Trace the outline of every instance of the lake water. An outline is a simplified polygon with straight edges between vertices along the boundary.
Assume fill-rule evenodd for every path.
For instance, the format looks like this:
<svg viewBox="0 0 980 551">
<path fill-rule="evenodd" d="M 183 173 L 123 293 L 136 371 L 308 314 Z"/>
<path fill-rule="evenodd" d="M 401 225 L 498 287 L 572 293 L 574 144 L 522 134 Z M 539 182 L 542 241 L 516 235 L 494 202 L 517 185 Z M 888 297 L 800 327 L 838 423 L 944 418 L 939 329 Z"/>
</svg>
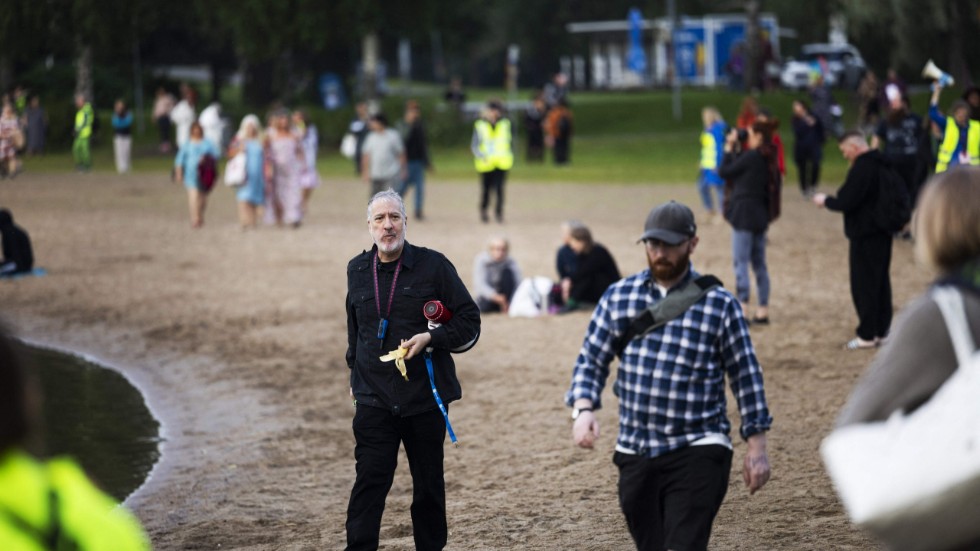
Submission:
<svg viewBox="0 0 980 551">
<path fill-rule="evenodd" d="M 78 460 L 92 479 L 109 494 L 122 501 L 143 483 L 159 457 L 160 425 L 148 409 L 140 392 L 120 374 L 79 357 L 50 350 L 30 347 L 30 352 L 39 372 L 44 400 L 42 431 L 46 455 L 51 456 L 68 454 Z"/>
</svg>

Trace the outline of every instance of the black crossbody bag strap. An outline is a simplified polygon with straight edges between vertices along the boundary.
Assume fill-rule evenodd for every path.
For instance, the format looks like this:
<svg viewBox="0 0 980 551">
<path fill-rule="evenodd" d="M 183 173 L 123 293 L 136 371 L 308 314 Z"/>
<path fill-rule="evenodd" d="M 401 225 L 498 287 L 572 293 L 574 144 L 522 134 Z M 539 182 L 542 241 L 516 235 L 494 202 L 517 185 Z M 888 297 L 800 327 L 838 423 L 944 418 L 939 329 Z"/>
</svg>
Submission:
<svg viewBox="0 0 980 551">
<path fill-rule="evenodd" d="M 713 288 L 723 286 L 722 282 L 715 276 L 707 274 L 690 281 L 683 287 L 675 290 L 640 313 L 631 321 L 626 331 L 614 344 L 617 356 L 621 357 L 625 348 L 634 338 L 641 336 L 662 326 L 686 312 L 689 308 L 699 301 Z"/>
</svg>

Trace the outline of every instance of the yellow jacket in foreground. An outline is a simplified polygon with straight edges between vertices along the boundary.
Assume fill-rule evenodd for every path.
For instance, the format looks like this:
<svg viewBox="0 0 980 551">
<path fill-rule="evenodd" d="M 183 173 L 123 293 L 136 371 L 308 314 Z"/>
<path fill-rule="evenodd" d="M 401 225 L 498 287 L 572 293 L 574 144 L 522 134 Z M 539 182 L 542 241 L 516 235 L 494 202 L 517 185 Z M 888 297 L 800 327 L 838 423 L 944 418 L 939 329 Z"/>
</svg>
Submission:
<svg viewBox="0 0 980 551">
<path fill-rule="evenodd" d="M 42 463 L 21 450 L 13 449 L 0 453 L 0 551 L 39 551 L 49 549 L 76 549 L 80 551 L 142 551 L 151 549 L 148 540 L 138 522 L 132 514 L 94 486 L 76 463 L 66 458 L 58 458 Z"/>
</svg>

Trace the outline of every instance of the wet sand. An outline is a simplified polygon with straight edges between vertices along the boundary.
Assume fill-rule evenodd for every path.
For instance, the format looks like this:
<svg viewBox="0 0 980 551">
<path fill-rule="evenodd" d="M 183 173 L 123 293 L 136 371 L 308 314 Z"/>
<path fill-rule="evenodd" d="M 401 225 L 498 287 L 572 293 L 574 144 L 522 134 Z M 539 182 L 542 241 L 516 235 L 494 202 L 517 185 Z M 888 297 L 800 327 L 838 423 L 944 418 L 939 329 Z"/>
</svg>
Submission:
<svg viewBox="0 0 980 551">
<path fill-rule="evenodd" d="M 0 184 L 0 201 L 31 234 L 39 263 L 50 275 L 0 284 L 1 315 L 30 340 L 86 354 L 118 368 L 142 389 L 164 428 L 163 457 L 146 484 L 127 500 L 159 549 L 342 549 L 345 511 L 354 469 L 346 363 L 345 270 L 347 260 L 371 244 L 364 221 L 367 192 L 363 183 L 329 174 L 314 197 L 306 223 L 299 230 L 268 228 L 244 233 L 237 227 L 233 194 L 223 187 L 213 194 L 203 230 L 188 227 L 185 193 L 164 175 L 27 174 Z M 453 425 L 462 443 L 456 450 L 447 442 L 446 465 L 451 549 L 629 549 L 632 545 L 616 501 L 616 472 L 611 460 L 615 437 L 615 398 L 606 390 L 607 407 L 598 414 L 604 433 L 595 451 L 577 450 L 570 442 L 571 421 L 562 400 L 588 319 L 587 312 L 533 319 L 485 315 L 479 346 L 456 359 L 465 397 L 452 408 Z M 842 350 L 857 324 L 848 290 L 846 245 L 840 216 L 815 209 L 788 184 L 782 218 L 770 230 L 768 256 L 773 285 L 770 326 L 752 329 L 775 422 L 769 438 L 773 476 L 768 486 L 751 498 L 742 485 L 740 467 L 746 447 L 737 441 L 731 488 L 715 525 L 711 549 L 873 549 L 877 546 L 849 524 L 818 459 L 817 447 L 872 352 Z M 492 233 L 506 234 L 524 274 L 552 276 L 560 221 L 582 219 L 616 258 L 624 275 L 644 267 L 644 252 L 635 242 L 649 207 L 672 197 L 697 206 L 695 186 L 508 184 L 506 223 L 483 225 L 477 220 L 478 183 L 429 182 L 425 222 L 409 221 L 408 241 L 445 252 L 469 285 L 474 257 Z M 410 518 L 411 482 L 403 455 L 383 520 L 383 550 L 413 549 Z M 700 221 L 701 242 L 692 259 L 699 271 L 717 274 L 732 289 L 729 227 Z M 900 306 L 924 289 L 930 274 L 913 264 L 910 244 L 896 242 L 892 268 L 895 305 Z"/>
</svg>

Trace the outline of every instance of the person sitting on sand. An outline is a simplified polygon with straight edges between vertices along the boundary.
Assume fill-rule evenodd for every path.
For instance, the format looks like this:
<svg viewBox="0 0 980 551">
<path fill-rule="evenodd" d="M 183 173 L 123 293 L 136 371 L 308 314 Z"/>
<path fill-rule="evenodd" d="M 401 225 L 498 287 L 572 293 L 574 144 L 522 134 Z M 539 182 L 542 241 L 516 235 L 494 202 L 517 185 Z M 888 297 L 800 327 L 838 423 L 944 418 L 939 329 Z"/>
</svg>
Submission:
<svg viewBox="0 0 980 551">
<path fill-rule="evenodd" d="M 562 281 L 562 297 L 564 302 L 563 313 L 596 304 L 609 285 L 621 278 L 620 273 L 615 261 L 607 249 L 600 244 L 594 242 L 590 231 L 585 225 L 571 229 L 569 245 L 575 252 L 577 256 L 577 267 L 571 278 Z"/>
<path fill-rule="evenodd" d="M 0 209 L 0 239 L 2 239 L 2 258 L 0 258 L 0 277 L 7 277 L 32 272 L 34 260 L 31 241 L 26 231 L 14 224 L 11 212 L 6 209 Z"/>
<path fill-rule="evenodd" d="M 490 239 L 486 250 L 477 255 L 474 264 L 474 298 L 481 312 L 497 312 L 508 313 L 510 302 L 521 279 L 520 271 L 515 261 L 509 255 L 509 243 L 506 238 L 498 236 Z"/>
</svg>

